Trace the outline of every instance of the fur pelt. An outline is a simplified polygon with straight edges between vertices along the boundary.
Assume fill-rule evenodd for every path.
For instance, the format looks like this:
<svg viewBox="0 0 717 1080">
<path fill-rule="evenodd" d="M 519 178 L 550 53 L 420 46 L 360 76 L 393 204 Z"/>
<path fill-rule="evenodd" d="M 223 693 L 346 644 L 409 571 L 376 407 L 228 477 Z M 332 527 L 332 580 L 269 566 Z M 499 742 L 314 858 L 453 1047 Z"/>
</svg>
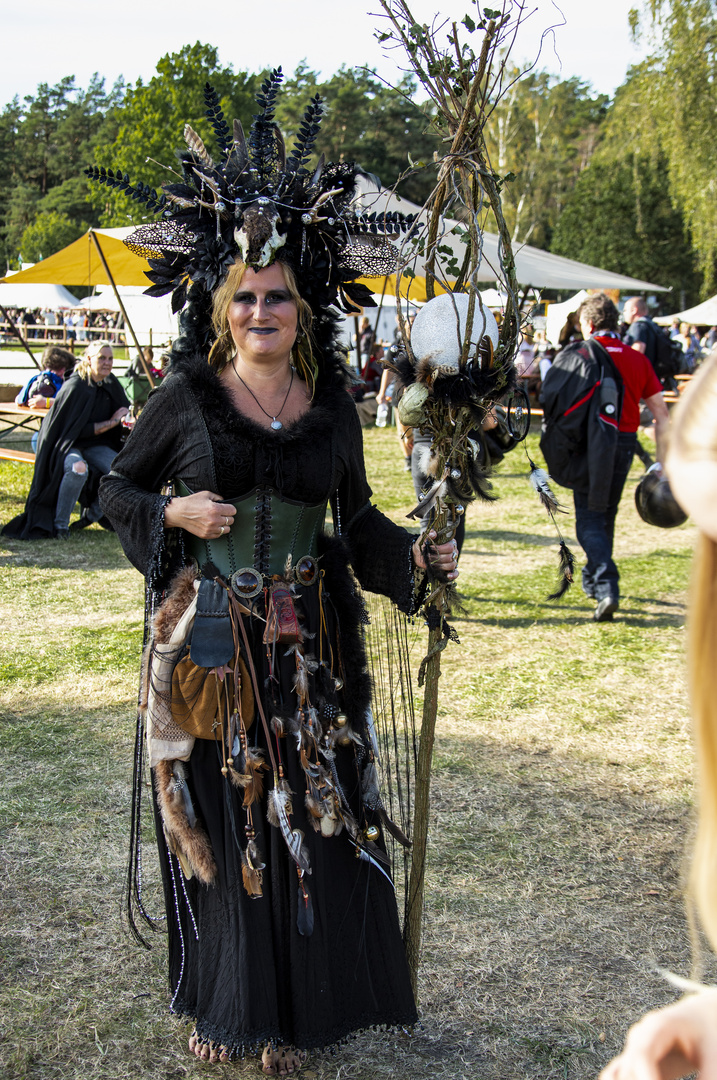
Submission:
<svg viewBox="0 0 717 1080">
<path fill-rule="evenodd" d="M 187 566 L 180 570 L 175 576 L 165 599 L 157 611 L 153 621 L 153 639 L 156 644 L 163 644 L 169 642 L 173 631 L 182 615 L 194 598 L 195 593 L 196 569 L 192 566 Z"/>
<path fill-rule="evenodd" d="M 188 818 L 185 797 L 180 784 L 186 785 L 186 766 L 181 762 L 160 761 L 153 769 L 155 789 L 165 837 L 169 851 L 177 855 L 186 877 L 194 875 L 205 885 L 211 885 L 216 881 L 217 869 L 208 835 L 198 821 L 191 825 Z"/>
<path fill-rule="evenodd" d="M 148 704 L 150 669 L 154 645 L 168 643 L 175 628 L 181 617 L 194 598 L 195 590 L 196 572 L 194 566 L 187 566 L 179 570 L 172 581 L 168 594 L 156 613 L 152 625 L 152 631 L 143 652 L 140 673 L 140 685 L 138 706 L 140 711 L 147 710 Z"/>
</svg>

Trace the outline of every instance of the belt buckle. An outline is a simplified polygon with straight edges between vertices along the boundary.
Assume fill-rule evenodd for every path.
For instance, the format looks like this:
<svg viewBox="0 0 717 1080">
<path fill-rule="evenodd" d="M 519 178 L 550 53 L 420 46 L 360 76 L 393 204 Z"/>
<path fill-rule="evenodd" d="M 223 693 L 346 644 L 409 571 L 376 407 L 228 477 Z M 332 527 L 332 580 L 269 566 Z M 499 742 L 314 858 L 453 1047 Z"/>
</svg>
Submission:
<svg viewBox="0 0 717 1080">
<path fill-rule="evenodd" d="M 250 599 L 260 594 L 263 588 L 263 576 L 253 567 L 246 567 L 238 569 L 232 576 L 230 580 L 233 591 L 240 599 Z"/>
<path fill-rule="evenodd" d="M 294 567 L 294 574 L 298 583 L 305 586 L 310 586 L 317 580 L 319 573 L 318 561 L 312 555 L 306 555 L 298 560 Z"/>
</svg>

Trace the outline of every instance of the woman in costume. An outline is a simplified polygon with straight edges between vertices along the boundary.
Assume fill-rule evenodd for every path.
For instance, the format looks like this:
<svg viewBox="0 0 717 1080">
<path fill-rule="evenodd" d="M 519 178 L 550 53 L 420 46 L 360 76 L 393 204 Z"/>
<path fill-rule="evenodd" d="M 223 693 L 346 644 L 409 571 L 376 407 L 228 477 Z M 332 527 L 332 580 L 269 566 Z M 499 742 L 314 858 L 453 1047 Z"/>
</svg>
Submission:
<svg viewBox="0 0 717 1080">
<path fill-rule="evenodd" d="M 717 705 L 713 674 L 717 643 L 717 424 L 714 417 L 717 406 L 717 353 L 713 353 L 689 387 L 673 418 L 670 447 L 666 464 L 673 493 L 701 530 L 694 565 L 690 603 L 689 674 L 699 780 L 698 824 L 689 879 L 689 895 L 712 948 L 717 950 Z M 697 1071 L 703 1080 L 717 1078 L 717 988 L 691 985 L 689 995 L 667 1007 L 647 1013 L 630 1031 L 622 1054 L 611 1062 L 601 1074 L 601 1080 L 674 1080 Z"/>
<path fill-rule="evenodd" d="M 102 518 L 98 500 L 99 479 L 109 471 L 125 434 L 121 421 L 130 414 L 129 404 L 123 388 L 112 373 L 113 353 L 109 341 L 99 340 L 90 345 L 69 379 L 62 385 L 42 426 L 38 440 L 34 474 L 24 512 L 5 525 L 2 534 L 24 540 L 58 537 L 65 540 L 69 535 L 70 517 L 78 499 L 82 507 L 82 515 L 74 527 L 83 528 Z"/>
<path fill-rule="evenodd" d="M 195 1022 L 189 1048 L 204 1059 L 222 1061 L 263 1047 L 264 1071 L 278 1075 L 298 1069 L 303 1051 L 336 1044 L 353 1032 L 374 1025 L 411 1026 L 416 1015 L 383 839 L 385 829 L 401 834 L 386 815 L 377 784 L 376 751 L 361 627 L 366 615 L 354 582 L 389 596 L 406 612 L 416 611 L 427 557 L 433 573 L 456 577 L 454 543 L 425 547 L 373 508 L 364 470 L 361 433 L 330 305 L 371 302 L 356 276 L 376 267 L 376 233 L 396 235 L 405 224 L 396 217 L 379 229 L 352 209 L 355 165 L 321 165 L 312 173 L 305 166 L 321 113 L 313 101 L 289 160 L 271 118 L 280 72 L 265 82 L 248 144 L 236 123 L 232 140 L 210 90 L 206 101 L 223 158 L 216 166 L 196 133 L 185 129 L 189 152 L 181 156 L 184 183 L 164 187 L 164 201 L 137 186 L 164 218 L 138 230 L 129 243 L 150 256 L 155 295 L 172 290 L 178 307 L 188 300 L 168 375 L 144 408 L 131 437 L 102 485 L 102 504 L 129 558 L 147 578 L 149 630 L 140 714 L 135 794 L 135 839 L 139 833 L 142 743 L 146 739 L 152 773 L 169 934 L 171 1009 Z M 143 916 L 139 852 L 134 848 L 130 890 Z M 322 532 L 327 506 L 333 518 L 333 537 Z M 387 261 L 391 247 L 383 235 L 377 252 Z M 96 179 L 112 184 L 115 178 L 95 170 Z"/>
</svg>

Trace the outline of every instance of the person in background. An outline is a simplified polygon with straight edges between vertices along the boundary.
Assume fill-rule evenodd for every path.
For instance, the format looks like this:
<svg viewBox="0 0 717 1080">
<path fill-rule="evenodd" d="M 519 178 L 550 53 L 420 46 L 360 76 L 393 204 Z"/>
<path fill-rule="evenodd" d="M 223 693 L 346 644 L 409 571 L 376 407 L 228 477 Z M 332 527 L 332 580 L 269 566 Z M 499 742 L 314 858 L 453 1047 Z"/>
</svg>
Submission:
<svg viewBox="0 0 717 1080">
<path fill-rule="evenodd" d="M 572 342 L 583 340 L 583 336 L 580 328 L 578 311 L 568 313 L 567 319 L 560 332 L 558 339 L 558 347 L 563 348 Z"/>
<path fill-rule="evenodd" d="M 68 310 L 63 317 L 63 324 L 65 331 L 65 337 L 68 342 L 75 342 L 76 334 L 72 311 Z"/>
<path fill-rule="evenodd" d="M 673 338 L 681 345 L 685 358 L 685 366 L 690 373 L 695 365 L 695 357 L 701 355 L 701 349 L 697 341 L 697 354 L 695 351 L 695 341 L 688 323 L 680 322 L 679 333 Z"/>
<path fill-rule="evenodd" d="M 15 398 L 15 403 L 32 408 L 48 408 L 64 383 L 67 374 L 72 372 L 75 361 L 74 356 L 67 350 L 55 345 L 45 347 L 42 357 L 42 371 L 34 373 L 29 379 Z"/>
<path fill-rule="evenodd" d="M 103 518 L 98 499 L 99 478 L 110 470 L 123 439 L 123 421 L 130 413 L 128 400 L 118 380 L 112 375 L 113 355 L 109 342 L 101 340 L 89 346 L 72 376 L 63 384 L 40 431 L 33 479 L 24 512 L 6 524 L 2 531 L 3 535 L 25 540 L 52 538 L 68 539 L 71 515 L 78 498 L 83 506 L 82 518 L 72 527 L 83 528 Z"/>
<path fill-rule="evenodd" d="M 712 326 L 706 334 L 702 342 L 702 347 L 704 351 L 708 352 L 712 350 L 717 342 L 717 326 Z"/>
<path fill-rule="evenodd" d="M 383 371 L 376 401 L 378 406 L 388 402 L 396 409 L 404 388 L 397 374 L 387 367 Z M 404 467 L 407 472 L 411 472 L 414 434 L 414 429 L 403 425 L 396 414 L 396 426 L 404 462 Z M 416 317 L 414 313 L 407 319 L 408 335 Z M 394 350 L 403 347 L 402 343 L 398 346 L 393 346 Z"/>
<path fill-rule="evenodd" d="M 666 467 L 673 493 L 700 530 L 694 564 L 690 601 L 688 665 L 699 782 L 698 795 L 698 822 L 689 875 L 688 894 L 712 948 L 717 951 L 717 697 L 714 692 L 713 668 L 717 649 L 717 423 L 717 355 L 713 354 L 704 364 L 675 410 Z M 624 1050 L 600 1073 L 601 1080 L 675 1080 L 697 1071 L 702 1080 L 713 1080 L 717 1075 L 717 987 L 701 987 L 670 1006 L 649 1012 L 628 1032 Z"/>
<path fill-rule="evenodd" d="M 636 433 L 640 422 L 640 401 L 644 400 L 656 423 L 656 452 L 659 463 L 664 460 L 669 414 L 663 398 L 662 387 L 651 365 L 641 353 L 624 345 L 617 334 L 618 312 L 612 300 L 604 292 L 585 299 L 579 310 L 581 329 L 585 339 L 592 337 L 607 351 L 623 380 L 624 394 L 617 439 L 617 446 L 605 510 L 591 509 L 590 491 L 574 490 L 576 536 L 587 557 L 587 562 L 582 571 L 582 584 L 585 595 L 597 601 L 593 619 L 598 622 L 611 621 L 619 605 L 619 573 L 613 558 L 615 521 L 622 491 L 630 469 L 637 441 Z"/>
</svg>

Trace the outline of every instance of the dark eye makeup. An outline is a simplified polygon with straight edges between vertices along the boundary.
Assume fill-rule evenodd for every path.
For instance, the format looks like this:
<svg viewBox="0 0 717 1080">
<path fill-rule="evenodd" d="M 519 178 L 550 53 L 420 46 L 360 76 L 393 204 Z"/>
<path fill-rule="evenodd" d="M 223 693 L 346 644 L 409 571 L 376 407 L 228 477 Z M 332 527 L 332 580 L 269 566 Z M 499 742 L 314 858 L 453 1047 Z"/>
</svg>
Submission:
<svg viewBox="0 0 717 1080">
<path fill-rule="evenodd" d="M 287 291 L 273 291 L 266 294 L 265 301 L 268 304 L 278 304 L 292 301 L 291 294 Z M 256 295 L 250 292 L 237 292 L 233 299 L 233 303 L 252 305 L 256 303 L 257 299 Z"/>
</svg>

